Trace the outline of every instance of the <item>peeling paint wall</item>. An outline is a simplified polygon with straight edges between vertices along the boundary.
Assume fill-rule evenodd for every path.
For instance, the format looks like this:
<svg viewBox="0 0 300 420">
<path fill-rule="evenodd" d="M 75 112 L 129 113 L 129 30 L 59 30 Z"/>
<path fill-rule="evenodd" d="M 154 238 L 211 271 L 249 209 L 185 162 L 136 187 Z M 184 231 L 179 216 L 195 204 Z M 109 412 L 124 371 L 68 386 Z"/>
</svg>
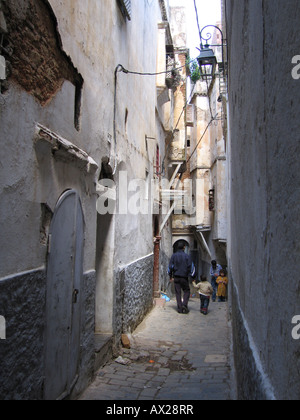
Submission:
<svg viewBox="0 0 300 420">
<path fill-rule="evenodd" d="M 12 50 L 10 61 L 12 71 L 11 78 L 25 90 L 33 95 L 43 106 L 54 97 L 61 88 L 64 80 L 68 80 L 74 84 L 82 84 L 82 79 L 72 64 L 71 59 L 66 55 L 62 49 L 61 40 L 56 26 L 57 24 L 55 16 L 48 2 L 21 0 L 23 1 L 3 2 L 3 9 L 9 30 L 5 41 Z"/>
</svg>

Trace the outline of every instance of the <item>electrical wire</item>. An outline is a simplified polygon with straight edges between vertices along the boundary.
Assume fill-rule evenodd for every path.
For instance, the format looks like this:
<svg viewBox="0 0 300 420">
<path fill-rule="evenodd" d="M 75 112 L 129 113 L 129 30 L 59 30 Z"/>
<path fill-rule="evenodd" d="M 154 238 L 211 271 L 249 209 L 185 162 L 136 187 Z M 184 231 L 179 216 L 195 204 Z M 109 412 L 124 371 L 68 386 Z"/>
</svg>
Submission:
<svg viewBox="0 0 300 420">
<path fill-rule="evenodd" d="M 116 173 L 117 167 L 117 155 L 116 157 L 117 149 L 117 135 L 116 124 L 117 104 L 117 76 L 118 72 L 122 72 L 123 66 L 119 64 L 116 68 L 114 74 L 114 104 L 113 125 L 113 139 L 114 151 L 112 147 L 111 149 L 111 153 L 110 162 L 114 153 L 114 160 L 113 177 Z"/>
<path fill-rule="evenodd" d="M 142 76 L 153 76 L 170 73 L 170 71 L 159 72 L 155 73 L 149 73 L 145 72 L 145 73 L 126 70 L 123 65 L 119 64 L 115 69 L 114 98 L 114 123 L 113 121 L 114 129 L 114 145 L 116 150 L 116 113 L 117 91 L 117 75 L 120 71 L 126 74 L 130 74 Z M 172 132 L 171 138 L 166 146 L 166 150 L 165 155 L 163 159 L 163 165 L 162 172 L 158 175 L 163 175 L 164 171 L 164 164 L 171 142 L 174 138 L 174 134 L 184 113 L 184 112 L 192 97 L 196 86 L 196 84 L 194 84 L 191 94 L 189 98 L 186 102 L 179 117 L 175 127 Z M 186 63 L 185 65 L 174 69 L 175 70 L 179 70 L 186 67 Z M 113 172 L 114 175 L 116 171 L 116 163 L 117 159 L 115 157 L 115 166 Z M 195 59 L 190 62 L 191 63 L 197 59 Z"/>
<path fill-rule="evenodd" d="M 174 138 L 174 135 L 176 131 L 180 121 L 188 104 L 189 104 L 192 97 L 193 96 L 196 85 L 195 83 L 189 98 L 188 99 L 185 104 L 179 117 L 175 127 L 172 132 L 171 138 L 166 146 L 165 157 L 164 155 L 163 162 L 163 166 L 162 175 L 164 175 L 165 165 L 165 160 L 169 150 L 171 143 Z"/>
<path fill-rule="evenodd" d="M 192 157 L 197 150 L 204 137 L 212 123 L 214 122 L 216 118 L 212 118 L 208 124 L 203 134 L 197 144 L 190 156 L 187 160 L 187 164 L 189 163 Z"/>
<path fill-rule="evenodd" d="M 143 76 L 154 76 L 171 73 L 169 71 L 157 72 L 153 73 L 147 72 L 138 72 L 132 71 L 125 69 L 123 65 L 119 64 L 115 70 L 115 89 L 114 122 L 114 144 L 116 149 L 116 115 L 117 77 L 117 72 L 122 72 L 126 74 L 129 74 Z M 181 119 L 183 114 L 193 95 L 196 85 L 194 84 L 190 97 L 186 102 L 183 108 L 176 125 L 172 133 L 171 139 L 167 145 L 166 151 L 165 155 L 163 159 L 163 172 L 159 175 L 162 175 L 164 171 L 164 162 L 172 140 L 173 140 L 175 132 Z M 212 113 L 211 102 L 209 95 L 208 96 L 211 119 L 206 128 L 195 148 L 187 160 L 187 164 L 188 163 L 198 148 L 206 133 L 213 122 L 218 120 L 218 114 L 214 117 Z M 202 41 L 201 35 L 201 31 L 199 23 L 198 11 L 197 9 L 196 0 L 194 0 L 195 9 L 196 13 L 198 28 L 199 32 L 200 42 Z M 175 71 L 180 70 L 186 67 L 186 63 L 185 65 L 172 69 Z M 116 170 L 116 162 L 117 160 L 115 156 L 115 163 L 114 174 Z M 190 61 L 190 64 L 198 59 L 197 58 Z"/>
<path fill-rule="evenodd" d="M 116 72 L 122 72 L 126 74 L 129 74 L 143 76 L 154 76 L 159 75 L 166 74 L 170 73 L 170 70 L 159 72 L 152 73 L 148 72 L 140 72 L 132 71 L 125 69 L 123 65 L 119 64 L 116 69 Z M 175 67 L 172 71 L 178 71 L 186 67 L 188 65 L 186 64 L 184 65 L 179 67 Z M 190 65 L 193 62 L 197 60 L 197 58 L 190 61 Z"/>
<path fill-rule="evenodd" d="M 202 43 L 201 31 L 199 21 L 198 11 L 197 7 L 196 0 L 194 0 L 194 4 L 196 16 L 197 24 L 199 33 L 200 43 L 201 45 Z"/>
<path fill-rule="evenodd" d="M 115 174 L 117 167 L 117 159 L 116 155 L 117 143 L 116 127 L 117 97 L 117 73 L 122 72 L 125 74 L 129 74 L 141 76 L 156 76 L 171 73 L 170 70 L 159 72 L 141 72 L 131 71 L 127 69 L 119 63 L 115 70 L 114 91 L 114 116 L 113 120 L 114 132 L 114 138 L 115 158 L 113 174 Z M 208 91 L 209 109 L 210 109 L 211 119 L 206 128 L 204 132 L 193 151 L 189 157 L 186 162 L 188 164 L 195 153 L 207 132 L 212 123 L 219 120 L 218 112 L 214 118 L 212 111 L 211 100 L 209 93 L 209 89 L 207 79 L 206 82 Z M 195 82 L 190 97 L 186 102 L 183 108 L 176 125 L 172 132 L 171 138 L 166 146 L 165 156 L 163 157 L 162 172 L 160 175 L 164 174 L 164 163 L 171 143 L 174 138 L 174 134 L 176 130 L 184 112 L 192 97 L 196 86 Z M 202 38 L 197 5 L 195 0 L 194 1 L 194 6 L 195 10 L 198 29 L 200 41 L 200 45 L 202 45 Z M 186 67 L 187 64 L 173 69 L 171 71 L 178 71 Z M 190 64 L 197 60 L 197 57 L 189 62 Z"/>
</svg>

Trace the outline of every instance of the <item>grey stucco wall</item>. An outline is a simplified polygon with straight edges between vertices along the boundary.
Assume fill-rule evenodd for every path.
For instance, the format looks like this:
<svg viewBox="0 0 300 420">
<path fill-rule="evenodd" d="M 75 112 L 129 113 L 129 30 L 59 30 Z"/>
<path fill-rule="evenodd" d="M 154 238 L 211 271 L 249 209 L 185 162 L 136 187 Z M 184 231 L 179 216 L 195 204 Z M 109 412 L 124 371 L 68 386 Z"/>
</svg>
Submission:
<svg viewBox="0 0 300 420">
<path fill-rule="evenodd" d="M 20 274 L 0 281 L 0 312 L 6 321 L 6 340 L 0 340 L 0 400 L 43 400 L 43 387 L 45 372 L 44 360 L 46 319 L 45 315 L 46 299 L 46 273 L 43 268 L 29 272 Z M 72 393 L 73 397 L 82 392 L 94 376 L 94 319 L 95 271 L 84 274 L 83 285 L 83 292 L 84 296 L 82 312 L 80 346 L 80 361 L 79 378 Z"/>
<path fill-rule="evenodd" d="M 300 122 L 299 117 L 300 95 L 300 82 L 292 78 L 292 57 L 299 53 L 299 43 L 298 24 L 300 16 L 300 1 L 288 0 L 260 1 L 226 0 L 226 8 L 229 61 L 229 87 L 230 139 L 228 147 L 229 163 L 229 244 L 228 248 L 230 273 L 233 284 L 233 305 L 236 366 L 238 374 L 240 398 L 248 399 L 257 398 L 300 399 L 299 368 L 299 343 L 291 338 L 292 318 L 300 312 L 299 289 L 299 242 L 300 234 L 299 211 L 300 196 L 299 183 Z"/>
<path fill-rule="evenodd" d="M 42 399 L 43 367 L 43 338 L 45 322 L 45 305 L 46 275 L 44 270 L 38 270 L 32 272 L 21 274 L 12 278 L 6 279 L 0 282 L 0 313 L 6 318 L 6 340 L 0 340 L 0 400 Z"/>
</svg>

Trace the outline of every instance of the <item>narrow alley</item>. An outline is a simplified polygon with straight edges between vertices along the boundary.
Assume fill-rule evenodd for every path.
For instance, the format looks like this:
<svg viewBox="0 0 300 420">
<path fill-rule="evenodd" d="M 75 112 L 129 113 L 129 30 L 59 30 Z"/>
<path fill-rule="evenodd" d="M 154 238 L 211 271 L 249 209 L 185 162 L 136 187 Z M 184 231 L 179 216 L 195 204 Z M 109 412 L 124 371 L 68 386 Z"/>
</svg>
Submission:
<svg viewBox="0 0 300 420">
<path fill-rule="evenodd" d="M 121 356 L 113 360 L 98 371 L 95 381 L 81 396 L 80 400 L 105 400 L 109 401 L 132 400 L 162 400 L 169 401 L 230 400 L 235 399 L 235 391 L 231 355 L 231 328 L 229 320 L 228 307 L 227 303 L 212 303 L 208 317 L 201 315 L 199 311 L 199 298 L 193 298 L 190 302 L 190 313 L 186 315 L 181 315 L 176 312 L 176 303 L 174 299 L 163 307 L 156 306 L 130 338 L 131 349 L 123 349 Z"/>
<path fill-rule="evenodd" d="M 69 401 L 77 400 L 140 401 L 267 400 L 300 400 L 300 159 L 300 69 L 300 0 L 0 0 L 0 393 L 0 400 Z M 190 313 L 177 314 L 175 292 L 180 310 L 185 312 L 191 278 L 197 285 L 207 279 L 214 288 L 219 284 L 218 297 L 228 297 L 228 302 L 211 303 L 208 316 L 201 315 L 198 295 L 191 291 Z M 213 290 L 203 284 L 202 299 L 204 306 Z M 181 308 L 179 285 L 186 296 Z M 162 302 L 163 293 L 172 300 Z"/>
</svg>

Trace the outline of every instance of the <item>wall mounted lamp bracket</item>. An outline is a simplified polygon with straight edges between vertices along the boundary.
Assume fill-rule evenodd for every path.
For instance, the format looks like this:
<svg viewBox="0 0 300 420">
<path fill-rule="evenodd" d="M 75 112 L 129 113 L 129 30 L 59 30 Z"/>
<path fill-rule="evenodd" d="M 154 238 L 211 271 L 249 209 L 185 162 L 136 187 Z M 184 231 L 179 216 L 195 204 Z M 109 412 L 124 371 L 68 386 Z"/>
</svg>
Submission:
<svg viewBox="0 0 300 420">
<path fill-rule="evenodd" d="M 206 25 L 200 33 L 201 43 L 200 55 L 198 58 L 198 62 L 202 79 L 213 79 L 216 74 L 217 64 L 219 69 L 219 74 L 225 76 L 226 65 L 225 60 L 224 50 L 227 44 L 222 31 L 218 26 L 212 25 Z M 221 36 L 221 44 L 209 44 L 213 37 L 211 33 L 207 32 L 207 28 L 214 28 L 220 32 Z M 222 62 L 217 63 L 217 59 L 211 47 L 222 47 Z"/>
</svg>

